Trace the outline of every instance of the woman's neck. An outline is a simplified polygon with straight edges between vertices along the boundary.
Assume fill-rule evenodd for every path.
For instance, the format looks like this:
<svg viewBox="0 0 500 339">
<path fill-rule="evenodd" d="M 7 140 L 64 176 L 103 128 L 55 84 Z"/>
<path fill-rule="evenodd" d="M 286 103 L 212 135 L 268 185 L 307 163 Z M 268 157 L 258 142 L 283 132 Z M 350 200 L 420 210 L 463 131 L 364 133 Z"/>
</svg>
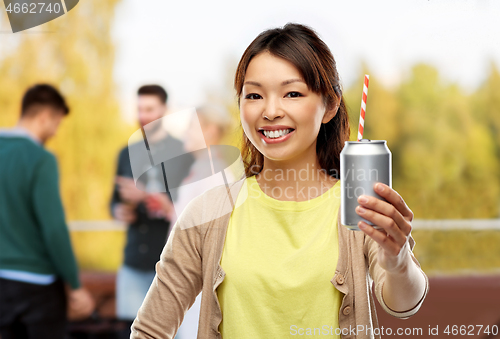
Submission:
<svg viewBox="0 0 500 339">
<path fill-rule="evenodd" d="M 275 161 L 265 158 L 262 171 L 256 175 L 256 179 L 264 193 L 278 200 L 289 201 L 307 201 L 323 194 L 335 184 L 338 180 L 328 175 L 324 169 L 322 169 L 315 153 L 314 158 L 310 159 L 305 158 L 292 161 L 291 160 L 281 161 Z"/>
</svg>

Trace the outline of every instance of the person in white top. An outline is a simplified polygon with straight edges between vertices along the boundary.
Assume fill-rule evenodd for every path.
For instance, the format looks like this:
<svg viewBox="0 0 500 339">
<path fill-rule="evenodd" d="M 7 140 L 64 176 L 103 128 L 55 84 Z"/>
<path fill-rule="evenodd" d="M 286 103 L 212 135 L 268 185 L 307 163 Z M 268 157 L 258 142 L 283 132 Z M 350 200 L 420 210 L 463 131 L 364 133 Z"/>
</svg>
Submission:
<svg viewBox="0 0 500 339">
<path fill-rule="evenodd" d="M 224 184 L 223 178 L 220 172 L 216 174 L 217 169 L 226 169 L 232 164 L 227 161 L 222 148 L 209 147 L 213 145 L 219 145 L 224 137 L 233 126 L 233 120 L 228 110 L 218 105 L 210 104 L 196 108 L 198 119 L 194 116 L 190 123 L 189 127 L 185 134 L 184 143 L 185 152 L 192 152 L 196 160 L 191 166 L 189 175 L 183 181 L 178 192 L 178 198 L 175 204 L 175 215 L 172 224 L 174 224 L 177 217 L 181 214 L 185 207 L 192 199 L 213 187 Z M 201 292 L 197 297 L 194 304 L 185 315 L 184 320 L 178 331 L 176 338 L 185 339 L 196 338 L 198 330 L 198 325 L 201 301 Z M 236 178 L 231 172 L 226 170 L 225 172 L 227 183 L 233 182 Z M 199 133 L 200 129 L 198 125 L 201 125 L 202 135 Z"/>
</svg>

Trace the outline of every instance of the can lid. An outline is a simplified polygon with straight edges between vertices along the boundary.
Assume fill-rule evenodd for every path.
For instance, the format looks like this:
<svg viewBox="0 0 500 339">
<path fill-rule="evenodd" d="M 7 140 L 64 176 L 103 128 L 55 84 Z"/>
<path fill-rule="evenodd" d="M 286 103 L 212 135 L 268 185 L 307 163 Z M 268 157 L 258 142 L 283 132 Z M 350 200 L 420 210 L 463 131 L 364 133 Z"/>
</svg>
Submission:
<svg viewBox="0 0 500 339">
<path fill-rule="evenodd" d="M 359 141 L 345 141 L 345 145 L 349 144 L 352 145 L 368 144 L 372 145 L 377 144 L 385 144 L 386 142 L 386 140 L 376 140 L 366 139 L 362 139 Z"/>
</svg>

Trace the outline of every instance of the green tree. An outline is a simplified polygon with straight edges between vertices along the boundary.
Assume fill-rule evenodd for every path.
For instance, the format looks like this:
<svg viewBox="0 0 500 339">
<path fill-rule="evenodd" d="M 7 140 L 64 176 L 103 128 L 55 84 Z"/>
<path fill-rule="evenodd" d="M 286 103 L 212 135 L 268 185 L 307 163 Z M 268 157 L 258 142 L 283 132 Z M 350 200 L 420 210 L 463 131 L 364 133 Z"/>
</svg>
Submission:
<svg viewBox="0 0 500 339">
<path fill-rule="evenodd" d="M 494 89 L 495 82 L 500 80 L 497 73 L 493 72 L 488 81 L 480 91 L 475 104 L 470 96 L 465 94 L 457 85 L 443 83 L 436 69 L 424 64 L 418 64 L 411 69 L 410 76 L 394 89 L 386 88 L 372 77 L 370 82 L 365 125 L 364 137 L 374 140 L 386 140 L 393 156 L 393 188 L 400 193 L 418 218 L 426 219 L 443 218 L 489 218 L 498 216 L 499 198 L 500 194 L 498 172 L 499 168 L 498 145 L 494 138 L 500 126 L 497 101 L 500 100 Z M 363 75 L 370 72 L 364 67 L 359 86 L 354 86 L 346 92 L 346 100 L 350 109 L 352 128 L 352 140 L 356 140 L 359 117 Z M 477 119 L 473 112 L 480 112 L 481 119 Z M 483 107 L 480 111 L 476 107 Z"/>
<path fill-rule="evenodd" d="M 498 162 L 500 162 L 500 91 L 497 89 L 500 88 L 500 72 L 497 66 L 494 62 L 490 62 L 490 66 L 489 75 L 479 89 L 474 93 L 472 103 L 471 111 L 473 115 L 473 118 L 486 127 L 494 142 L 495 154 Z M 498 207 L 499 211 L 497 217 L 500 217 L 500 203 Z M 499 178 L 500 178 L 500 171 L 496 171 Z"/>
</svg>

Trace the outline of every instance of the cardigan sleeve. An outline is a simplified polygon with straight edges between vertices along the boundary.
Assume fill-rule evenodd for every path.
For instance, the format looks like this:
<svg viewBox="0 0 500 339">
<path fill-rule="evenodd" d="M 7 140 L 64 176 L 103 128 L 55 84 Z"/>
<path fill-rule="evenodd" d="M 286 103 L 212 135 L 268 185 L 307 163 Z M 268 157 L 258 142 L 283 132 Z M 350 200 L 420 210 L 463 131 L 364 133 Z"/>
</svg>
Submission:
<svg viewBox="0 0 500 339">
<path fill-rule="evenodd" d="M 159 338 L 170 339 L 174 338 L 183 320 L 185 313 L 194 303 L 195 299 L 202 289 L 202 265 L 200 244 L 201 240 L 199 228 L 191 224 L 198 205 L 194 203 L 197 199 L 193 199 L 185 208 L 174 225 L 171 233 L 156 265 L 156 274 L 145 298 L 131 327 L 131 339 L 148 338 Z"/>
<path fill-rule="evenodd" d="M 388 307 L 383 299 L 382 292 L 383 285 L 385 281 L 385 271 L 378 263 L 378 252 L 380 247 L 379 244 L 370 237 L 365 234 L 364 250 L 368 261 L 369 269 L 369 273 L 374 282 L 375 288 L 375 294 L 382 308 L 389 314 L 397 318 L 406 319 L 417 313 L 421 306 L 429 290 L 429 283 L 428 278 L 422 270 L 420 265 L 413 253 L 415 242 L 411 234 L 410 234 L 408 243 L 405 247 L 411 257 L 412 261 L 418 268 L 424 276 L 426 285 L 424 294 L 417 304 L 412 308 L 406 311 L 399 312 L 393 310 Z"/>
</svg>

